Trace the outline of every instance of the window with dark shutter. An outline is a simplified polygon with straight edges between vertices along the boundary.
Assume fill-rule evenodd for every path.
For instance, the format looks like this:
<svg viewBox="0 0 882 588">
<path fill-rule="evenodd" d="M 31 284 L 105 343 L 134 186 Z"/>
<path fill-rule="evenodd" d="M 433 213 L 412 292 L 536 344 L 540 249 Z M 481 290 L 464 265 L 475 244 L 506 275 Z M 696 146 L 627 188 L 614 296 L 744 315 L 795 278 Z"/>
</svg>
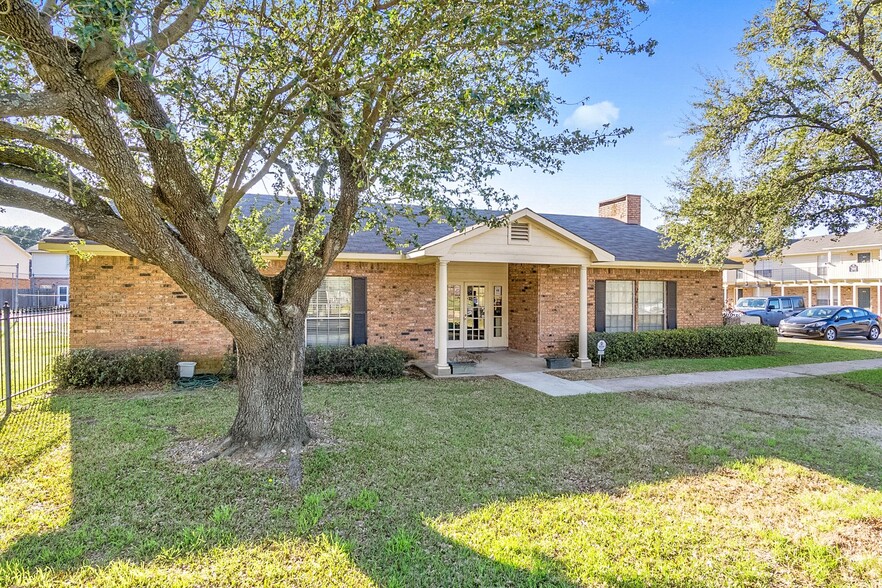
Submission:
<svg viewBox="0 0 882 588">
<path fill-rule="evenodd" d="M 366 316 L 367 312 L 366 291 L 366 277 L 352 277 L 352 345 L 363 345 L 367 344 L 367 333 Z"/>
<path fill-rule="evenodd" d="M 665 302 L 666 324 L 667 329 L 677 329 L 677 281 L 667 281 L 665 288 Z"/>
<path fill-rule="evenodd" d="M 606 281 L 599 280 L 595 282 L 595 332 L 606 332 Z"/>
</svg>

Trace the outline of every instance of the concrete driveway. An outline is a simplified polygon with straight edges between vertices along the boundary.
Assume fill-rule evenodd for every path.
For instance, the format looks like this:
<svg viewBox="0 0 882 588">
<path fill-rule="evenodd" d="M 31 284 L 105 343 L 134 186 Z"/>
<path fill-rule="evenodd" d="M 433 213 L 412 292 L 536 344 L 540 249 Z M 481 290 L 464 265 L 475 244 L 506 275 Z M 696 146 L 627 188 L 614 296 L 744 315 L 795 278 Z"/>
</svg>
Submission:
<svg viewBox="0 0 882 588">
<path fill-rule="evenodd" d="M 852 337 L 840 339 L 834 342 L 829 342 L 819 339 L 812 339 L 795 337 L 791 338 L 783 337 L 779 335 L 778 342 L 788 342 L 827 346 L 878 351 L 882 354 L 882 337 L 874 341 L 870 341 L 862 337 Z"/>
</svg>

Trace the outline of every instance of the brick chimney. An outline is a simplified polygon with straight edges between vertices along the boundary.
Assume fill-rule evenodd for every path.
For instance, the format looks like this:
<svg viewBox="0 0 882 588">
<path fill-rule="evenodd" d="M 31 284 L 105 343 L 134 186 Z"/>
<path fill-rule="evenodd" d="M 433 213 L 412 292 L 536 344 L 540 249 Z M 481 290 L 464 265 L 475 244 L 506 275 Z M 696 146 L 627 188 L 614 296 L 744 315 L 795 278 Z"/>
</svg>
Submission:
<svg viewBox="0 0 882 588">
<path fill-rule="evenodd" d="M 602 218 L 613 218 L 629 224 L 639 225 L 641 222 L 641 195 L 627 194 L 622 196 L 604 201 L 599 204 L 599 216 Z"/>
</svg>

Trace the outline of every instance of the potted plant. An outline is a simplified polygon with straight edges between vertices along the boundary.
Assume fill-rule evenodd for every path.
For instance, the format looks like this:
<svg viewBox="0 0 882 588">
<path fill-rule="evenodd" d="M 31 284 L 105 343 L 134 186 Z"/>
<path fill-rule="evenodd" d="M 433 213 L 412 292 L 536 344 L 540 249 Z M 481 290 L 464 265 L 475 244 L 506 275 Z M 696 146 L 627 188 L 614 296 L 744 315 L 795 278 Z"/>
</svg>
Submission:
<svg viewBox="0 0 882 588">
<path fill-rule="evenodd" d="M 547 369 L 565 369 L 573 366 L 573 361 L 571 357 L 567 355 L 555 355 L 551 356 L 545 357 L 546 365 Z"/>
<path fill-rule="evenodd" d="M 447 362 L 451 369 L 451 375 L 462 375 L 475 374 L 476 365 L 484 359 L 478 354 L 471 353 L 464 351 L 460 351 Z"/>
</svg>

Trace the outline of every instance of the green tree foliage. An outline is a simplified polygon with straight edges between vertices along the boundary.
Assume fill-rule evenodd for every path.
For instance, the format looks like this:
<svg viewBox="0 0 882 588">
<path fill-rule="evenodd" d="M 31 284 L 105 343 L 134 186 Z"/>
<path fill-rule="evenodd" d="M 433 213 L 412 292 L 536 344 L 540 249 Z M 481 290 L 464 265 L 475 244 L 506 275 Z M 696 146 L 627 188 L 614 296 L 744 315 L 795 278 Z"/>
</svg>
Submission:
<svg viewBox="0 0 882 588">
<path fill-rule="evenodd" d="M 4 227 L 0 226 L 0 235 L 5 235 L 11 239 L 24 249 L 31 247 L 36 244 L 50 233 L 50 230 L 42 227 L 32 227 L 26 226 L 14 225 Z"/>
<path fill-rule="evenodd" d="M 43 0 L 6 0 L 0 8 L 0 204 L 39 211 L 70 223 L 78 238 L 97 241 L 160 268 L 203 310 L 223 324 L 236 340 L 239 360 L 239 409 L 223 451 L 259 446 L 264 456 L 309 438 L 301 402 L 306 323 L 309 301 L 354 229 L 378 230 L 391 242 L 409 238 L 387 230 L 389 216 L 403 211 L 461 224 L 477 206 L 509 209 L 512 197 L 491 186 L 498 169 L 524 165 L 539 171 L 556 171 L 563 157 L 614 142 L 629 129 L 606 129 L 594 134 L 556 130 L 560 100 L 548 87 L 548 71 L 566 73 L 587 56 L 651 52 L 655 43 L 633 41 L 634 18 L 648 9 L 645 0 L 293 0 L 285 2 L 222 0 Z M 268 183 L 295 206 L 261 213 L 241 204 L 243 195 Z M 285 254 L 280 272 L 266 277 L 257 270 L 261 254 L 277 248 Z M 259 234 L 276 222 L 292 227 L 282 241 Z"/>
<path fill-rule="evenodd" d="M 677 195 L 664 209 L 666 235 L 685 247 L 685 255 L 719 263 L 734 243 L 751 250 L 780 251 L 799 230 L 820 227 L 838 235 L 857 225 L 882 226 L 882 5 L 881 0 L 781 0 L 753 19 L 737 49 L 740 60 L 733 78 L 709 77 L 703 100 L 696 104 L 697 116 L 687 129 L 697 139 L 679 176 L 672 183 Z"/>
</svg>

